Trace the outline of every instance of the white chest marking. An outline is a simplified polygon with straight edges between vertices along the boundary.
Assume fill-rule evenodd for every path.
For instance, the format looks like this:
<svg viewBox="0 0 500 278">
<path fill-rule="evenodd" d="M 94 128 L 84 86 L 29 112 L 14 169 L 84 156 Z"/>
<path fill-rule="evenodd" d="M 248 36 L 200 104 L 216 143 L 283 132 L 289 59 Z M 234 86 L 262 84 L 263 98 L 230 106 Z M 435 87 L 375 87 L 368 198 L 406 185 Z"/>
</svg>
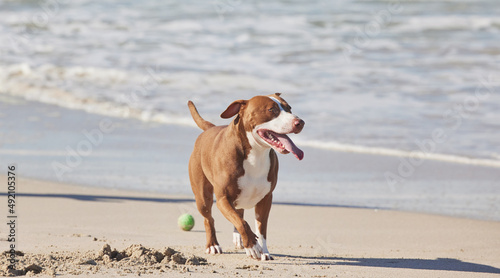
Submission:
<svg viewBox="0 0 500 278">
<path fill-rule="evenodd" d="M 243 163 L 243 167 L 245 171 L 244 175 L 238 179 L 238 186 L 241 191 L 235 202 L 235 208 L 240 209 L 249 209 L 255 207 L 256 204 L 261 201 L 263 197 L 269 193 L 271 189 L 271 184 L 268 180 L 268 176 L 271 164 L 269 153 L 270 153 L 270 148 L 261 148 L 254 146 L 248 155 L 247 159 Z"/>
</svg>

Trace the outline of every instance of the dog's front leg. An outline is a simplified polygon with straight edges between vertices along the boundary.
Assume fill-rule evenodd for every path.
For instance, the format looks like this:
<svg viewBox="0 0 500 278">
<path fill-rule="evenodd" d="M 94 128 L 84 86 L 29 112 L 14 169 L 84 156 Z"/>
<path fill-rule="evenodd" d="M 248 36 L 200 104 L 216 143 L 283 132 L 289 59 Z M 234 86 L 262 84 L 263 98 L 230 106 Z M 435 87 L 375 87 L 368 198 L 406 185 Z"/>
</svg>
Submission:
<svg viewBox="0 0 500 278">
<path fill-rule="evenodd" d="M 261 255 L 261 260 L 265 261 L 266 260 L 273 260 L 267 248 L 267 244 L 266 240 L 267 236 L 267 227 L 268 219 L 272 204 L 272 193 L 269 193 L 256 205 L 255 210 L 255 215 L 256 219 L 255 221 L 256 227 L 256 231 L 258 234 L 258 242 L 261 246 L 263 250 L 262 257 Z"/>
<path fill-rule="evenodd" d="M 248 224 L 240 215 L 229 201 L 226 196 L 217 198 L 217 206 L 222 213 L 234 226 L 240 234 L 242 239 L 243 245 L 248 256 L 260 260 L 262 255 L 262 249 L 257 241 L 257 237 L 252 231 Z"/>
</svg>

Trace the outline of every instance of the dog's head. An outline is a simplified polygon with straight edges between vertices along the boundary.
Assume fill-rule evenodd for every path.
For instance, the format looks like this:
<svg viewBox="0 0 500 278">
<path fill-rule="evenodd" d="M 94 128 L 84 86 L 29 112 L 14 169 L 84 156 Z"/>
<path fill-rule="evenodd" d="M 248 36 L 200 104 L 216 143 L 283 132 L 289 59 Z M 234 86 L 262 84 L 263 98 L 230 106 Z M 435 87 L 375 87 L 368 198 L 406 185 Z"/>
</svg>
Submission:
<svg viewBox="0 0 500 278">
<path fill-rule="evenodd" d="M 286 134 L 295 133 L 300 133 L 306 123 L 291 112 L 291 107 L 284 99 L 280 97 L 280 93 L 275 94 L 266 96 L 256 96 L 249 100 L 238 100 L 229 105 L 227 109 L 221 114 L 221 118 L 230 118 L 238 114 L 234 122 L 236 124 L 242 124 L 246 133 L 251 145 L 256 144 L 262 147 L 267 147 L 272 148 L 278 152 L 284 154 L 291 152 L 301 161 L 304 154 L 293 142 Z"/>
</svg>

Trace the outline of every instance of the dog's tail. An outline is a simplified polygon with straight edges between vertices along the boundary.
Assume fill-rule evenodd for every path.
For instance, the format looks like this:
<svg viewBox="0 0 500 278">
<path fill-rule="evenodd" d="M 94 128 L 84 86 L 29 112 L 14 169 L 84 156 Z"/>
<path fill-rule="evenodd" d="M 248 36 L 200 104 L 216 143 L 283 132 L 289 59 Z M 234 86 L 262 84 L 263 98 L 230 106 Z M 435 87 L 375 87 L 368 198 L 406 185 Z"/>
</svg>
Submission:
<svg viewBox="0 0 500 278">
<path fill-rule="evenodd" d="M 199 114 L 193 102 L 192 101 L 188 101 L 188 106 L 190 110 L 192 116 L 194 120 L 198 127 L 202 129 L 202 130 L 206 130 L 216 125 L 203 119 Z"/>
</svg>

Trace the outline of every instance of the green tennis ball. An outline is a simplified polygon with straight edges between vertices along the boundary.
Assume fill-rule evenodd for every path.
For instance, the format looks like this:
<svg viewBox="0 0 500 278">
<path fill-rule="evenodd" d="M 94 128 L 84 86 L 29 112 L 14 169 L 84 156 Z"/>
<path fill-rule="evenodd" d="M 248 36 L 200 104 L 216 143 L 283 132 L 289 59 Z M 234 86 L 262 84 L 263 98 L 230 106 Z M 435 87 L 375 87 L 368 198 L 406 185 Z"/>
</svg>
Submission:
<svg viewBox="0 0 500 278">
<path fill-rule="evenodd" d="M 178 225 L 182 230 L 186 231 L 190 231 L 194 226 L 195 222 L 193 216 L 187 213 L 185 213 L 178 218 Z"/>
</svg>

